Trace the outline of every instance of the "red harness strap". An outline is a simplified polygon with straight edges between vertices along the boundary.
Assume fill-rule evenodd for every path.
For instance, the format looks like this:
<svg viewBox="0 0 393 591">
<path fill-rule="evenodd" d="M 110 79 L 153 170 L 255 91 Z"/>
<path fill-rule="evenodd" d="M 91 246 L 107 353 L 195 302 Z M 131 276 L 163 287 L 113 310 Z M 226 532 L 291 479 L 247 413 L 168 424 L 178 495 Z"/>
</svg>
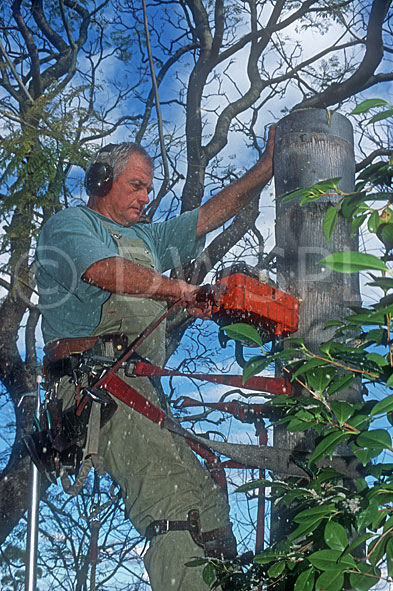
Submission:
<svg viewBox="0 0 393 591">
<path fill-rule="evenodd" d="M 142 394 L 122 380 L 122 379 L 115 374 L 111 374 L 104 379 L 101 383 L 101 387 L 108 391 L 117 398 L 158 425 L 162 425 L 167 416 L 165 412 L 147 399 Z"/>
<path fill-rule="evenodd" d="M 242 387 L 261 392 L 268 392 L 277 395 L 291 395 L 291 383 L 287 380 L 283 378 L 273 378 L 256 376 L 250 378 L 243 384 L 243 379 L 241 375 L 225 374 L 196 374 L 184 373 L 159 367 L 143 361 L 136 361 L 131 370 L 132 374 L 136 376 L 144 376 L 148 377 L 155 376 L 159 377 L 176 376 L 192 378 L 199 380 L 212 382 L 238 388 Z"/>
<path fill-rule="evenodd" d="M 102 381 L 100 386 L 133 409 L 160 426 L 165 426 L 176 423 L 164 411 L 151 402 L 133 387 L 128 384 L 115 374 L 111 374 Z M 246 468 L 246 465 L 230 460 L 221 463 L 219 458 L 209 449 L 198 443 L 190 440 L 185 437 L 188 445 L 206 461 L 208 469 L 212 472 L 212 476 L 220 486 L 224 489 L 227 495 L 226 478 L 223 468 Z M 204 406 L 215 408 L 229 412 L 244 422 L 252 422 L 250 414 L 252 406 L 255 406 L 253 418 L 255 420 L 256 416 L 263 405 L 242 405 L 235 401 L 224 403 L 209 403 Z M 190 405 L 202 404 L 200 402 L 185 398 L 184 402 L 190 401 L 195 404 Z M 182 406 L 191 406 L 187 403 Z"/>
</svg>

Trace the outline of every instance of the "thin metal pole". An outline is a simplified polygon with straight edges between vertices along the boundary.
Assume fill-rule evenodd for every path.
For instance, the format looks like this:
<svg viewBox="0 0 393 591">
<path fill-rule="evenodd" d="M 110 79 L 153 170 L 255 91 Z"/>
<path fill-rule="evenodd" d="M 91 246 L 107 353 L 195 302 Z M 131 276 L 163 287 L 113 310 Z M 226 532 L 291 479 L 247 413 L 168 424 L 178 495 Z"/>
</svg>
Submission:
<svg viewBox="0 0 393 591">
<path fill-rule="evenodd" d="M 263 551 L 264 547 L 265 529 L 265 489 L 261 487 L 258 491 L 257 521 L 256 532 L 256 553 Z M 262 428 L 259 434 L 259 445 L 265 447 L 267 446 L 268 436 L 266 427 L 262 427 Z M 265 476 L 265 470 L 260 468 L 259 473 L 259 478 L 264 480 Z"/>
<path fill-rule="evenodd" d="M 39 509 L 40 493 L 40 474 L 32 460 L 31 463 L 31 469 L 29 497 L 28 520 L 27 531 L 26 554 L 26 564 L 25 587 L 25 591 L 36 591 L 37 573 L 37 558 L 38 536 Z M 41 407 L 40 386 L 42 381 L 42 376 L 38 374 L 36 379 L 37 385 L 36 404 L 35 413 L 38 420 L 40 416 Z"/>
</svg>

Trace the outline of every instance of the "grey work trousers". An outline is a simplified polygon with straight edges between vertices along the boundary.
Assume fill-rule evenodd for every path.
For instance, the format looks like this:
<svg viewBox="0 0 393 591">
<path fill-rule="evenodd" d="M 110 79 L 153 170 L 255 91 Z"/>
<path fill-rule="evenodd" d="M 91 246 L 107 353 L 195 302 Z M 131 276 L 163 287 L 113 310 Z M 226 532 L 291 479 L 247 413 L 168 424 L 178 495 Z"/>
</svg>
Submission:
<svg viewBox="0 0 393 591">
<path fill-rule="evenodd" d="M 109 475 L 120 485 L 129 519 L 143 536 L 149 523 L 158 519 L 185 520 L 190 509 L 199 509 L 203 532 L 229 525 L 229 508 L 224 494 L 205 468 L 201 465 L 182 437 L 161 428 L 117 399 L 118 407 L 114 415 L 100 431 L 100 453 L 104 460 L 104 466 Z M 188 531 L 176 531 L 154 537 L 146 554 L 144 560 L 153 591 L 209 591 L 202 578 L 203 567 L 184 567 L 185 563 L 194 557 L 204 557 L 203 549 L 196 544 Z M 120 376 L 155 404 L 159 404 L 157 393 L 147 378 L 127 378 L 119 371 Z M 63 398 L 66 408 L 73 403 L 73 392 L 68 378 L 62 381 L 58 395 Z"/>
</svg>

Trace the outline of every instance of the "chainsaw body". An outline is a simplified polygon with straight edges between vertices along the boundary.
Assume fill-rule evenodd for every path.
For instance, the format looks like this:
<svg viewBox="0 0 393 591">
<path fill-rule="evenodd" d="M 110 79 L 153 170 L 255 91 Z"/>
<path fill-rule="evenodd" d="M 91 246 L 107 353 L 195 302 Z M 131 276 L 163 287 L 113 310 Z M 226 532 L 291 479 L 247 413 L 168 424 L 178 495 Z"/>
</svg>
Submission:
<svg viewBox="0 0 393 591">
<path fill-rule="evenodd" d="M 212 318 L 219 324 L 228 324 L 228 322 L 243 322 L 261 329 L 273 337 L 286 333 L 290 334 L 296 332 L 298 328 L 298 317 L 299 301 L 294 297 L 274 287 L 242 273 L 235 273 L 219 279 L 218 283 L 223 284 L 227 287 L 227 291 L 220 299 L 217 306 L 214 306 Z"/>
</svg>

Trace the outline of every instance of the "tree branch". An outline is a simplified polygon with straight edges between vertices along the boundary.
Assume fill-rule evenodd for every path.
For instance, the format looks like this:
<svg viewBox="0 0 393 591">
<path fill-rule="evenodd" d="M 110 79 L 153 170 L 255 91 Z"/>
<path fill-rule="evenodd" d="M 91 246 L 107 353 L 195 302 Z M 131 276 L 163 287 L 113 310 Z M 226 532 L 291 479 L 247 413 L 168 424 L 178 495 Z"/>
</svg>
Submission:
<svg viewBox="0 0 393 591">
<path fill-rule="evenodd" d="M 22 36 L 25 41 L 31 61 L 31 75 L 33 82 L 33 88 L 34 98 L 38 97 L 41 93 L 40 76 L 40 67 L 37 48 L 34 42 L 33 36 L 31 32 L 28 28 L 21 14 L 20 9 L 21 0 L 15 0 L 12 6 L 13 15 Z M 22 82 L 11 62 L 11 64 L 7 61 L 22 91 L 28 98 L 30 102 L 33 102 L 33 98 Z"/>
<path fill-rule="evenodd" d="M 386 156 L 390 157 L 393 153 L 393 149 L 387 149 L 379 148 L 370 153 L 368 156 L 361 161 L 356 164 L 356 172 L 359 172 L 371 164 L 373 160 L 377 157 L 382 156 Z"/>
<path fill-rule="evenodd" d="M 36 368 L 37 362 L 36 342 L 35 333 L 40 314 L 38 307 L 31 307 L 30 309 L 25 332 L 26 361 L 26 364 Z"/>
<path fill-rule="evenodd" d="M 383 55 L 383 49 L 382 28 L 386 14 L 391 4 L 391 0 L 374 0 L 372 4 L 367 30 L 366 41 L 365 39 L 366 51 L 363 60 L 359 65 L 355 73 L 344 82 L 331 84 L 328 88 L 312 97 L 297 104 L 293 109 L 306 108 L 325 108 L 331 105 L 336 104 L 364 89 L 373 74 L 381 62 Z"/>
<path fill-rule="evenodd" d="M 31 12 L 36 23 L 40 30 L 50 42 L 59 52 L 59 53 L 63 53 L 69 49 L 67 45 L 60 35 L 50 26 L 45 16 L 43 9 L 43 4 L 42 0 L 32 0 Z"/>
</svg>

